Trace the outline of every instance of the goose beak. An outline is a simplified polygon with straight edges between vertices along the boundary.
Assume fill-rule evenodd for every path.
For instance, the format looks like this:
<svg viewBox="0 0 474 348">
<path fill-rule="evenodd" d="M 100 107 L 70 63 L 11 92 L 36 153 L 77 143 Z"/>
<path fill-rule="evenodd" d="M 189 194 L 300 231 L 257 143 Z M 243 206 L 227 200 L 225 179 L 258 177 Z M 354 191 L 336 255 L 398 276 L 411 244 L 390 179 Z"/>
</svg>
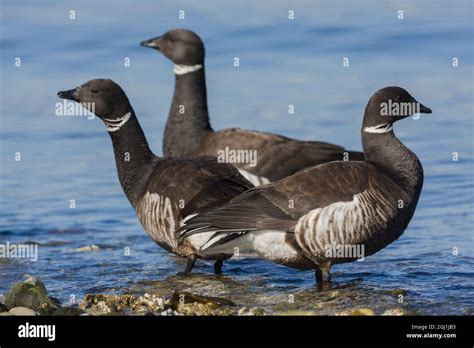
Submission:
<svg viewBox="0 0 474 348">
<path fill-rule="evenodd" d="M 419 112 L 422 113 L 431 114 L 432 112 L 433 111 L 429 108 L 420 103 L 419 104 Z"/>
<path fill-rule="evenodd" d="M 145 47 L 154 48 L 159 50 L 160 48 L 159 44 L 160 42 L 160 38 L 162 37 L 155 37 L 141 42 L 140 45 L 140 46 Z"/>
<path fill-rule="evenodd" d="M 78 98 L 77 97 L 77 89 L 70 89 L 72 90 L 67 90 L 58 92 L 57 94 L 59 98 L 71 100 L 78 102 L 79 102 Z"/>
</svg>

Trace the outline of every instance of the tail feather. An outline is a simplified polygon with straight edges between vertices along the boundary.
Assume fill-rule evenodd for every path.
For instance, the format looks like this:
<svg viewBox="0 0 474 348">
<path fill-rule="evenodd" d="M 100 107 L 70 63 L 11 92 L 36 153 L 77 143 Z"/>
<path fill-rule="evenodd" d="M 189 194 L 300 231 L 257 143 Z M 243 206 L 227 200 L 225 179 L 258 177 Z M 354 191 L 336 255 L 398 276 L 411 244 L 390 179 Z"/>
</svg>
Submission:
<svg viewBox="0 0 474 348">
<path fill-rule="evenodd" d="M 219 246 L 221 246 L 233 240 L 246 234 L 248 232 L 246 231 L 233 232 L 223 231 L 219 231 L 221 232 L 217 232 L 212 236 L 209 239 L 199 250 L 203 252 L 208 251 L 213 248 Z"/>
<path fill-rule="evenodd" d="M 213 233 L 211 237 L 201 246 L 200 250 L 202 251 L 217 247 L 230 248 L 233 246 L 242 247 L 252 240 L 251 236 L 237 239 L 244 236 L 250 232 L 262 230 L 275 230 L 289 231 L 293 228 L 296 222 L 292 217 L 284 212 L 276 205 L 262 195 L 258 189 L 250 189 L 221 207 L 211 209 L 197 214 L 184 222 L 177 232 L 181 239 L 187 238 L 195 234 L 204 233 Z"/>
</svg>

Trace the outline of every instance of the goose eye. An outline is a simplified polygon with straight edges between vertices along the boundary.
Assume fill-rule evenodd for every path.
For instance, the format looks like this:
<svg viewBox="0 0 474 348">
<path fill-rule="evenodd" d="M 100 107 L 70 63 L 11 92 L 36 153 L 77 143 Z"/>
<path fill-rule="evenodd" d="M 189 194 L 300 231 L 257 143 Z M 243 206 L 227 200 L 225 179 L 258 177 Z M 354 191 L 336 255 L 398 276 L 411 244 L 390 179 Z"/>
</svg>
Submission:
<svg viewBox="0 0 474 348">
<path fill-rule="evenodd" d="M 175 40 L 176 42 L 176 38 L 174 36 L 170 36 L 170 41 L 174 42 Z"/>
<path fill-rule="evenodd" d="M 92 93 L 98 93 L 98 90 L 94 88 L 93 90 L 92 88 Z"/>
</svg>

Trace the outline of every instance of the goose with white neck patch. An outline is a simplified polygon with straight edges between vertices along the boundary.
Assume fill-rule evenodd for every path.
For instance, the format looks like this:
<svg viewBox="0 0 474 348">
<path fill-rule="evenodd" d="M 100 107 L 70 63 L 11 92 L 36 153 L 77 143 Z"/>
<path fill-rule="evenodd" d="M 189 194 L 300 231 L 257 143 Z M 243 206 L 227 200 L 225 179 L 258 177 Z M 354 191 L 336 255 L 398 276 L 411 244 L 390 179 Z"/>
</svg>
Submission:
<svg viewBox="0 0 474 348">
<path fill-rule="evenodd" d="M 330 282 L 330 267 L 334 264 L 353 261 L 373 254 L 394 241 L 404 232 L 414 213 L 423 184 L 423 168 L 416 155 L 403 145 L 393 133 L 393 123 L 416 113 L 431 113 L 430 109 L 417 102 L 407 91 L 399 87 L 387 87 L 378 91 L 371 97 L 365 110 L 361 132 L 365 161 L 339 161 L 323 164 L 306 169 L 286 178 L 264 186 L 251 189 L 218 207 L 187 220 L 180 230 L 183 238 L 202 233 L 214 233 L 213 237 L 201 248 L 206 251 L 221 252 L 236 248 L 254 250 L 263 257 L 284 265 L 304 269 L 315 268 L 317 282 Z M 412 105 L 416 107 L 400 109 L 405 113 L 384 115 L 380 109 L 388 102 Z M 362 255 L 357 255 L 352 251 L 362 251 Z"/>
<path fill-rule="evenodd" d="M 218 164 L 215 157 L 201 156 L 190 158 L 162 158 L 154 155 L 150 149 L 142 129 L 126 95 L 118 84 L 111 80 L 94 79 L 75 89 L 58 92 L 59 97 L 77 102 L 85 106 L 104 122 L 112 141 L 119 180 L 124 192 L 135 211 L 142 225 L 153 241 L 170 252 L 189 259 L 184 273 L 189 273 L 193 267 L 196 258 L 216 260 L 215 272 L 220 274 L 223 260 L 228 259 L 234 253 L 207 253 L 200 250 L 202 246 L 211 236 L 196 236 L 197 238 L 181 241 L 176 233 L 183 219 L 200 212 L 222 204 L 253 186 L 231 164 Z"/>
<path fill-rule="evenodd" d="M 256 185 L 263 184 L 283 178 L 305 168 L 323 163 L 339 160 L 363 160 L 363 154 L 359 152 L 347 151 L 342 147 L 328 143 L 312 141 L 301 141 L 270 133 L 244 130 L 237 128 L 214 131 L 210 125 L 208 112 L 204 62 L 205 58 L 205 49 L 201 38 L 194 32 L 184 29 L 174 29 L 161 36 L 141 42 L 142 46 L 156 49 L 174 63 L 175 81 L 175 89 L 170 112 L 165 130 L 163 142 L 164 156 L 177 157 L 199 155 L 208 155 L 217 156 L 228 147 L 234 151 L 255 151 L 258 158 L 256 166 L 243 162 L 232 162 L 246 178 Z"/>
</svg>

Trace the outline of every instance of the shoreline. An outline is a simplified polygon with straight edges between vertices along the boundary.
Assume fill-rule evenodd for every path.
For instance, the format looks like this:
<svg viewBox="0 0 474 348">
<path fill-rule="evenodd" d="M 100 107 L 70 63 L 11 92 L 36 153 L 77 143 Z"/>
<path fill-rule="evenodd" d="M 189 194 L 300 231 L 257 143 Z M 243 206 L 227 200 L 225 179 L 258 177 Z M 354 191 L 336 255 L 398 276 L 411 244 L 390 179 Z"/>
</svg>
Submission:
<svg viewBox="0 0 474 348">
<path fill-rule="evenodd" d="M 79 300 L 72 298 L 70 302 L 62 304 L 59 300 L 48 295 L 48 291 L 40 278 L 30 277 L 26 281 L 13 284 L 3 298 L 0 305 L 0 315 L 81 316 L 123 315 L 128 316 L 260 316 L 264 315 L 279 316 L 289 315 L 293 316 L 322 315 L 347 316 L 384 315 L 395 316 L 417 314 L 408 312 L 403 305 L 396 305 L 370 308 L 357 306 L 357 294 L 352 295 L 350 289 L 347 293 L 340 289 L 320 289 L 317 298 L 302 298 L 301 294 L 289 295 L 286 302 L 282 296 L 269 296 L 263 301 L 261 306 L 256 306 L 250 303 L 243 304 L 243 300 L 237 296 L 234 300 L 232 296 L 208 295 L 204 286 L 197 287 L 193 290 L 182 286 L 170 286 L 170 281 L 159 281 L 149 285 L 147 290 L 142 288 L 117 294 L 100 293 L 96 294 L 87 294 Z M 399 298 L 406 292 L 400 290 L 387 291 L 383 296 L 394 299 Z M 354 299 L 354 306 L 346 303 Z M 183 280 L 176 276 L 173 280 Z M 273 306 L 267 306 L 273 301 Z M 306 306 L 301 306 L 303 300 Z M 255 294 L 256 298 L 261 295 Z"/>
</svg>

